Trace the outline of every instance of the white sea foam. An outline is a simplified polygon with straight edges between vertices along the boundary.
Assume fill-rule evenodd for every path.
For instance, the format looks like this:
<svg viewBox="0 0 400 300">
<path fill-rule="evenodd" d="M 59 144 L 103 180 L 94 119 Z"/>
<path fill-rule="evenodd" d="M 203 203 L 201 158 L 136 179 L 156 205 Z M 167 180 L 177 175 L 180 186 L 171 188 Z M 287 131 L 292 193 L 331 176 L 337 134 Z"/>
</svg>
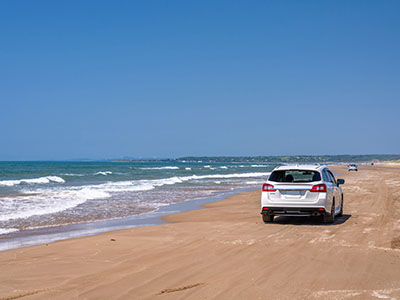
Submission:
<svg viewBox="0 0 400 300">
<path fill-rule="evenodd" d="M 98 189 L 103 190 L 109 192 L 125 192 L 142 191 L 146 191 L 165 185 L 171 185 L 183 182 L 183 180 L 179 177 L 170 177 L 170 178 L 147 180 L 124 181 L 116 182 L 110 182 L 98 185 L 91 185 L 90 188 L 93 189 Z"/>
<path fill-rule="evenodd" d="M 86 175 L 84 174 L 79 174 L 69 173 L 65 173 L 60 175 L 69 176 L 78 176 L 81 177 Z"/>
<path fill-rule="evenodd" d="M 254 172 L 250 173 L 240 173 L 224 174 L 220 174 L 200 175 L 195 175 L 182 177 L 178 177 L 184 181 L 192 180 L 205 179 L 229 178 L 245 178 L 260 177 L 267 176 L 271 173 L 269 172 Z"/>
<path fill-rule="evenodd" d="M 180 168 L 176 166 L 166 166 L 164 167 L 151 167 L 141 168 L 139 169 L 146 170 L 165 170 L 163 169 L 168 170 L 176 170 Z"/>
<path fill-rule="evenodd" d="M 205 168 L 211 168 L 211 166 L 210 165 L 206 165 L 206 166 L 203 167 Z"/>
<path fill-rule="evenodd" d="M 262 182 L 260 181 L 246 181 L 246 184 L 262 184 Z"/>
<path fill-rule="evenodd" d="M 2 180 L 0 181 L 0 185 L 7 186 L 13 186 L 18 185 L 23 183 L 28 184 L 44 184 L 52 182 L 61 183 L 65 183 L 65 181 L 63 178 L 56 176 L 44 176 L 46 177 L 42 177 L 30 179 L 7 180 Z"/>
<path fill-rule="evenodd" d="M 219 168 L 224 169 L 228 169 L 228 167 L 226 166 L 222 166 Z"/>
<path fill-rule="evenodd" d="M 111 182 L 95 185 L 89 185 L 77 187 L 38 189 L 34 195 L 29 195 L 9 197 L 3 197 L 0 209 L 0 221 L 7 221 L 9 220 L 56 213 L 73 208 L 89 200 L 98 199 L 105 199 L 111 197 L 113 193 L 143 191 L 147 191 L 163 185 L 170 185 L 182 182 L 181 178 L 175 177 L 161 179 Z"/>
<path fill-rule="evenodd" d="M 263 164 L 259 165 L 261 164 L 256 165 L 258 164 L 254 164 L 250 166 L 254 168 L 264 167 L 268 167 L 268 165 L 261 165 Z"/>
<path fill-rule="evenodd" d="M 153 188 L 165 185 L 170 185 L 194 180 L 211 179 L 243 178 L 248 178 L 268 176 L 271 173 L 267 172 L 254 172 L 252 173 L 243 173 L 221 174 L 198 175 L 182 176 L 176 176 L 168 178 L 148 180 L 123 181 L 117 182 L 110 182 L 98 185 L 93 185 L 89 187 L 94 188 L 98 188 L 103 189 L 109 192 L 128 191 L 143 191 L 153 189 Z"/>
<path fill-rule="evenodd" d="M 185 170 L 192 170 L 192 168 L 188 167 L 186 167 Z"/>
<path fill-rule="evenodd" d="M 19 229 L 15 228 L 0 228 L 0 235 L 6 234 L 14 232 L 19 231 Z"/>
<path fill-rule="evenodd" d="M 0 211 L 0 221 L 6 221 L 14 219 L 23 218 L 60 212 L 77 206 L 91 199 L 102 198 L 106 198 L 111 195 L 104 191 L 91 189 L 86 186 L 82 187 L 78 187 L 67 189 L 48 189 L 38 190 L 42 193 L 26 196 L 6 197 L 2 198 L 3 202 Z"/>
<path fill-rule="evenodd" d="M 104 175 L 104 176 L 112 174 L 112 172 L 110 171 L 101 171 L 97 172 L 93 175 Z"/>
</svg>

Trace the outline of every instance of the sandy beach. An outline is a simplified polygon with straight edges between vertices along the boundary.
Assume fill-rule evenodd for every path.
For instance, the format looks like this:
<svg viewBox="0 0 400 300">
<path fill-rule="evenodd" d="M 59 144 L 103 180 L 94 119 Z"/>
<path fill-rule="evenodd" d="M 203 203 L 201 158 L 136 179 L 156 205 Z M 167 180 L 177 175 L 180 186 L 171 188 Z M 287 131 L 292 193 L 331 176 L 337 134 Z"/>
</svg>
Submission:
<svg viewBox="0 0 400 300">
<path fill-rule="evenodd" d="M 344 187 L 344 216 L 337 219 L 333 225 L 325 225 L 313 219 L 280 217 L 272 224 L 263 224 L 260 215 L 260 191 L 245 192 L 221 201 L 206 204 L 206 209 L 197 210 L 164 217 L 171 224 L 122 230 L 86 237 L 0 252 L 0 299 L 247 299 L 400 299 L 400 167 L 396 165 L 359 166 L 359 172 L 349 172 L 344 166 L 332 168 L 346 180 Z"/>
</svg>

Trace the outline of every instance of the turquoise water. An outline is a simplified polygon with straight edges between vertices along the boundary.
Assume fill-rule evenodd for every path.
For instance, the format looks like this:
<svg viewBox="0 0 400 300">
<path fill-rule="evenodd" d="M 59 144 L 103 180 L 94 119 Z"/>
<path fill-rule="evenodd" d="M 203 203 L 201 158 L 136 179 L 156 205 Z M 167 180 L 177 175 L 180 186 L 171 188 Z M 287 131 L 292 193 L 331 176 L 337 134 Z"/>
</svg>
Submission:
<svg viewBox="0 0 400 300">
<path fill-rule="evenodd" d="M 0 162 L 0 234 L 4 234 L 38 228 L 60 225 L 121 218 L 153 211 L 170 204 L 213 196 L 239 188 L 260 187 L 268 173 L 275 166 L 264 164 L 259 165 L 227 163 L 221 164 L 187 163 L 133 162 Z"/>
</svg>

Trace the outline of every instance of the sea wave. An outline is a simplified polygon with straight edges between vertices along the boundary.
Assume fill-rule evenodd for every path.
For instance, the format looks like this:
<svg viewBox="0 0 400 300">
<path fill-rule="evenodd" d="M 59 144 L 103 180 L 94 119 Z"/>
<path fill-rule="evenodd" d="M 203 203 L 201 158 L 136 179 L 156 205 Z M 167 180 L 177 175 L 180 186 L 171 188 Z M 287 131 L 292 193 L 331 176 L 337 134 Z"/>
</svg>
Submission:
<svg viewBox="0 0 400 300">
<path fill-rule="evenodd" d="M 0 221 L 7 221 L 15 219 L 25 218 L 42 215 L 55 213 L 75 207 L 91 199 L 102 198 L 106 198 L 110 196 L 109 194 L 103 191 L 93 190 L 87 187 L 78 188 L 65 190 L 66 189 L 43 190 L 42 193 L 33 195 L 25 196 L 6 197 L 2 198 L 2 206 L 0 210 Z"/>
<path fill-rule="evenodd" d="M 6 234 L 14 232 L 19 231 L 19 229 L 15 228 L 0 228 L 0 235 Z"/>
<path fill-rule="evenodd" d="M 112 172 L 110 171 L 100 171 L 93 174 L 96 175 L 104 175 L 104 176 L 112 174 Z"/>
<path fill-rule="evenodd" d="M 109 192 L 126 192 L 143 191 L 147 191 L 165 185 L 170 185 L 183 182 L 183 180 L 178 177 L 171 177 L 169 178 L 160 179 L 144 180 L 123 181 L 115 182 L 109 182 L 97 185 L 91 185 L 90 188 L 97 190 L 97 189 L 102 190 Z"/>
<path fill-rule="evenodd" d="M 141 180 L 123 181 L 111 182 L 107 182 L 102 184 L 94 185 L 89 185 L 85 187 L 95 190 L 99 190 L 111 193 L 114 192 L 145 191 L 149 190 L 166 185 L 171 185 L 185 182 L 194 180 L 209 179 L 216 179 L 239 178 L 245 178 L 262 177 L 271 174 L 267 172 L 254 172 L 252 173 L 244 173 L 222 174 L 197 175 L 183 176 L 177 176 L 166 178 L 157 179 Z"/>
<path fill-rule="evenodd" d="M 254 172 L 250 173 L 240 173 L 224 174 L 220 174 L 200 175 L 194 175 L 190 176 L 180 177 L 181 179 L 186 181 L 189 180 L 207 179 L 226 178 L 245 178 L 260 177 L 267 176 L 271 173 L 269 172 Z"/>
<path fill-rule="evenodd" d="M 60 175 L 69 176 L 79 176 L 77 177 L 87 176 L 85 174 L 81 174 L 69 173 L 65 173 Z"/>
<path fill-rule="evenodd" d="M 146 170 L 176 170 L 180 168 L 176 166 L 166 166 L 164 167 L 151 167 L 141 168 L 139 169 Z"/>
<path fill-rule="evenodd" d="M 77 187 L 46 189 L 42 189 L 36 190 L 37 193 L 33 195 L 28 194 L 23 196 L 5 197 L 2 198 L 2 206 L 0 209 L 0 221 L 7 221 L 15 219 L 26 218 L 48 214 L 54 214 L 65 210 L 74 208 L 84 203 L 89 200 L 110 198 L 113 193 L 126 192 L 145 191 L 153 189 L 158 186 L 169 185 L 182 182 L 178 177 L 172 177 L 163 179 L 111 182 L 95 185 L 88 185 Z"/>
<path fill-rule="evenodd" d="M 262 184 L 262 181 L 246 181 L 246 184 L 253 184 L 251 185 L 256 184 Z"/>
<path fill-rule="evenodd" d="M 44 176 L 46 177 L 42 177 L 30 179 L 7 180 L 2 180 L 0 181 L 0 185 L 7 186 L 13 186 L 25 183 L 26 184 L 44 184 L 52 182 L 61 183 L 65 183 L 65 181 L 63 178 L 56 176 Z"/>
</svg>

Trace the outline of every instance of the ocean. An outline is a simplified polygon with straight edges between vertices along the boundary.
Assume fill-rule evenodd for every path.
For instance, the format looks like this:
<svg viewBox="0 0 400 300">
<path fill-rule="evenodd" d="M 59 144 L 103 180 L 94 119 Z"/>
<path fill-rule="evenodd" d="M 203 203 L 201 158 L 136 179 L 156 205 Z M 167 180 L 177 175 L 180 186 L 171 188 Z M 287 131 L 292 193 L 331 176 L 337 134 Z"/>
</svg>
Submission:
<svg viewBox="0 0 400 300">
<path fill-rule="evenodd" d="M 260 188 L 266 177 L 275 165 L 263 164 L 183 162 L 179 163 L 171 162 L 0 162 L 0 238 L 14 235 L 18 232 L 23 232 L 25 236 L 36 229 L 56 227 L 65 225 L 121 219 L 158 211 L 163 207 L 178 203 L 219 196 L 246 188 Z"/>
</svg>

